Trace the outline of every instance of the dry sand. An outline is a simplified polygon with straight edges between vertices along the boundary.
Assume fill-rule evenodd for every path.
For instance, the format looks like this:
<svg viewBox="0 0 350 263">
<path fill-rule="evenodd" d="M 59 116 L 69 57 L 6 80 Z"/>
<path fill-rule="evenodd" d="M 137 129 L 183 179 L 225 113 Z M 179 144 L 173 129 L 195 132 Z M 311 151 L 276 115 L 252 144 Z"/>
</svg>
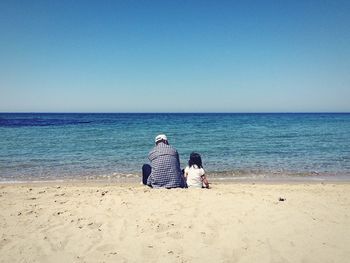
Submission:
<svg viewBox="0 0 350 263">
<path fill-rule="evenodd" d="M 118 185 L 98 183 L 41 183 L 39 184 L 16 184 L 0 185 L 0 262 L 319 262 L 350 262 L 350 184 L 344 183 L 312 184 L 308 183 L 286 184 L 260 184 L 247 183 L 225 184 L 212 184 L 212 190 L 190 189 L 155 190 L 139 185 Z M 280 197 L 287 200 L 279 201 Z"/>
</svg>

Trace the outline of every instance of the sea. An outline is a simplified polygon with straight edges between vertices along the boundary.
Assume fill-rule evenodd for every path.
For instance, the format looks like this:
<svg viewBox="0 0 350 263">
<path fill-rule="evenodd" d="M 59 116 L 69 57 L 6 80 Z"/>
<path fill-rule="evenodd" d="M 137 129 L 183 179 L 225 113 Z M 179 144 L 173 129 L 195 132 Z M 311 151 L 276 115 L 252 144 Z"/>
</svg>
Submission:
<svg viewBox="0 0 350 263">
<path fill-rule="evenodd" d="M 314 180 L 350 180 L 350 113 L 0 113 L 0 182 L 87 180 L 139 181 L 141 176 L 141 168 L 144 163 L 149 163 L 148 154 L 154 144 L 154 137 L 159 134 L 166 134 L 170 144 L 178 150 L 182 169 L 186 166 L 191 152 L 198 152 L 202 157 L 203 165 L 209 180 L 235 181 L 246 180 Z"/>
</svg>

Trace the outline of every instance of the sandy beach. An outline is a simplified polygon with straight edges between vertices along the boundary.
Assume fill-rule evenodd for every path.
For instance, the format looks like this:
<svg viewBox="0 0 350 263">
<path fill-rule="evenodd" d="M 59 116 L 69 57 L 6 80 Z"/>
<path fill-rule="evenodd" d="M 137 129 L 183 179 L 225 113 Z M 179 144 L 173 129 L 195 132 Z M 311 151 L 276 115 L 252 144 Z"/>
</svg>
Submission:
<svg viewBox="0 0 350 263">
<path fill-rule="evenodd" d="M 155 190 L 136 184 L 121 185 L 102 183 L 66 183 L 7 184 L 0 185 L 0 262 L 338 262 L 349 262 L 350 254 L 350 183 L 248 183 L 212 184 L 212 189 L 174 189 L 170 190 L 162 189 Z"/>
</svg>

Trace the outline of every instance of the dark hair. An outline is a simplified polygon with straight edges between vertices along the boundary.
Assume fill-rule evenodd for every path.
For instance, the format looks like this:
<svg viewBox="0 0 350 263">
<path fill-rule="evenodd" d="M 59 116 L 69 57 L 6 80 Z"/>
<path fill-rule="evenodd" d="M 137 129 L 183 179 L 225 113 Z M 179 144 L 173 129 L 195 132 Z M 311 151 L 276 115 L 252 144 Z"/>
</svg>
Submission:
<svg viewBox="0 0 350 263">
<path fill-rule="evenodd" d="M 202 162 L 200 154 L 193 152 L 190 154 L 190 158 L 188 162 L 189 167 L 191 167 L 192 165 L 196 165 L 199 167 L 197 168 L 202 168 Z"/>
</svg>

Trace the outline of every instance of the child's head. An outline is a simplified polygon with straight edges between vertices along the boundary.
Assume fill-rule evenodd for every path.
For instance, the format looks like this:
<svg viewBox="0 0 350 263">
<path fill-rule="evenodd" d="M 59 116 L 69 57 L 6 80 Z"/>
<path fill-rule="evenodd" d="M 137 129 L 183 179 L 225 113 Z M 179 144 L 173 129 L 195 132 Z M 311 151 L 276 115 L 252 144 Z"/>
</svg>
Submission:
<svg viewBox="0 0 350 263">
<path fill-rule="evenodd" d="M 196 165 L 199 167 L 197 168 L 202 168 L 202 162 L 200 154 L 193 152 L 190 154 L 190 158 L 188 164 L 190 168 L 192 165 Z"/>
</svg>

